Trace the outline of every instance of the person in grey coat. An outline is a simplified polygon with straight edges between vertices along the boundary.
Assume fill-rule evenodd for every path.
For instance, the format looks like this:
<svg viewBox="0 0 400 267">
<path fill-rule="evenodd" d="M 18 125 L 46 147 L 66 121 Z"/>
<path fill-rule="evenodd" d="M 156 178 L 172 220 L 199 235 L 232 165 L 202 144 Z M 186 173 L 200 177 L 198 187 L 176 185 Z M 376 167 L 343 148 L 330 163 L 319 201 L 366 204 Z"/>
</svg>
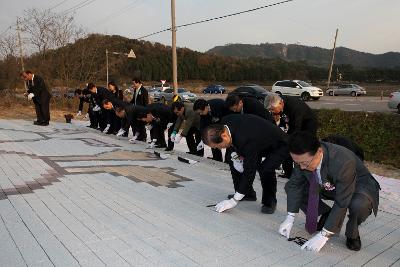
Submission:
<svg viewBox="0 0 400 267">
<path fill-rule="evenodd" d="M 306 215 L 306 229 L 311 234 L 318 230 L 321 230 L 301 247 L 303 249 L 318 251 L 322 248 L 332 235 L 340 232 L 347 211 L 349 211 L 345 234 L 347 238 L 346 245 L 350 250 L 358 251 L 362 247 L 358 228 L 361 223 L 365 221 L 372 212 L 377 215 L 379 200 L 379 184 L 357 156 L 347 148 L 326 142 L 320 142 L 313 134 L 306 132 L 296 132 L 289 137 L 289 150 L 295 164 L 292 176 L 285 186 L 285 190 L 287 194 L 287 208 L 288 214 L 284 222 L 280 225 L 279 232 L 288 238 L 296 215 L 300 208 Z M 332 208 L 322 201 L 323 198 L 334 202 Z M 316 218 L 322 214 L 318 224 Z"/>
</svg>

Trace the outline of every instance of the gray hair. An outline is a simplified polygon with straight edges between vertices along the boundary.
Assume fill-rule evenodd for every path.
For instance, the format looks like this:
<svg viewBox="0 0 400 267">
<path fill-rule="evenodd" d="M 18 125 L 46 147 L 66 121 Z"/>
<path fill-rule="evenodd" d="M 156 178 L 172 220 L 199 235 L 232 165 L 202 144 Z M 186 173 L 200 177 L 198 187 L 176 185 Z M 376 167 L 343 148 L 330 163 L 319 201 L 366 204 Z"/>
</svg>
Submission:
<svg viewBox="0 0 400 267">
<path fill-rule="evenodd" d="M 280 101 L 282 101 L 282 99 L 278 94 L 269 92 L 266 97 L 264 101 L 264 106 L 266 109 L 270 109 L 275 107 L 279 105 Z"/>
</svg>

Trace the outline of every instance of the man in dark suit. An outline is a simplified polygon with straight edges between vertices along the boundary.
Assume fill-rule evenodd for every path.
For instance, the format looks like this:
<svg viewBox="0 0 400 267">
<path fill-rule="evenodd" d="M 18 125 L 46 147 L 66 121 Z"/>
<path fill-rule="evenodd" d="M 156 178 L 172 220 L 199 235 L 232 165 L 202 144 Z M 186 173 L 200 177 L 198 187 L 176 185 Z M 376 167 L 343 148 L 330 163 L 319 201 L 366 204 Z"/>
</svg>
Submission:
<svg viewBox="0 0 400 267">
<path fill-rule="evenodd" d="M 29 70 L 21 73 L 21 78 L 25 81 L 28 90 L 25 94 L 29 100 L 33 100 L 37 117 L 37 120 L 33 123 L 36 125 L 45 126 L 49 125 L 50 117 L 50 106 L 49 108 L 50 102 L 51 94 L 42 77 L 34 74 Z"/>
<path fill-rule="evenodd" d="M 167 148 L 167 145 L 165 139 L 165 129 L 169 131 L 168 137 L 172 133 L 174 124 L 176 120 L 176 115 L 172 111 L 170 107 L 164 104 L 160 103 L 153 103 L 146 106 L 138 115 L 138 119 L 146 123 L 151 127 L 150 131 L 151 139 L 156 141 L 154 144 L 155 147 L 162 148 Z M 174 147 L 174 143 L 168 139 L 168 148 L 172 148 Z"/>
<path fill-rule="evenodd" d="M 288 127 L 287 133 L 290 135 L 297 131 L 305 131 L 309 132 L 314 135 L 316 135 L 318 126 L 317 118 L 315 114 L 308 105 L 297 97 L 285 96 L 280 96 L 275 93 L 269 93 L 266 97 L 264 103 L 265 108 L 270 111 L 272 115 L 281 117 Z M 282 165 L 283 169 L 285 173 L 285 177 L 290 178 L 293 168 L 293 162 L 290 156 Z"/>
<path fill-rule="evenodd" d="M 134 92 L 133 90 L 133 96 L 130 102 L 133 106 L 140 106 L 144 107 L 148 105 L 149 103 L 149 99 L 148 92 L 143 86 L 142 81 L 138 78 L 133 78 L 132 80 Z M 145 122 L 139 121 L 135 123 L 135 129 L 132 128 L 132 131 L 135 132 L 139 133 L 138 140 L 145 141 L 146 141 L 147 137 L 145 126 Z"/>
<path fill-rule="evenodd" d="M 246 114 L 252 114 L 258 116 L 267 120 L 274 123 L 274 120 L 269 112 L 264 108 L 263 104 L 258 101 L 255 97 L 249 96 L 241 96 L 234 94 L 229 94 L 225 101 L 227 108 L 233 112 L 235 113 Z"/>
<path fill-rule="evenodd" d="M 226 116 L 222 119 L 220 124 L 212 124 L 205 129 L 202 136 L 203 142 L 212 148 L 226 148 L 231 150 L 232 159 L 228 162 L 230 166 L 235 192 L 232 198 L 222 201 L 216 205 L 216 210 L 219 212 L 235 207 L 239 201 L 246 197 L 250 200 L 255 200 L 256 194 L 252 186 L 255 178 L 256 170 L 259 173 L 263 190 L 262 203 L 263 204 L 261 212 L 268 214 L 274 213 L 276 206 L 276 192 L 277 182 L 275 174 L 275 170 L 287 156 L 288 152 L 285 133 L 272 123 L 255 115 L 249 114 L 236 114 Z"/>
<path fill-rule="evenodd" d="M 120 105 L 114 106 L 113 102 L 112 104 L 114 109 L 115 109 L 115 113 L 118 117 L 122 119 L 122 128 L 126 134 L 129 130 L 129 127 L 132 127 L 133 130 L 138 129 L 137 124 L 140 123 L 144 125 L 143 121 L 138 121 L 139 115 L 145 113 L 146 108 L 141 106 L 134 106 L 128 103 L 124 105 Z M 140 135 L 140 133 L 136 131 L 133 131 L 133 135 L 131 139 L 129 139 L 129 142 L 134 143 L 137 141 L 145 141 L 147 140 L 139 139 Z"/>
<path fill-rule="evenodd" d="M 104 100 L 108 100 L 113 101 L 115 98 L 113 94 L 107 89 L 103 87 L 98 87 L 93 83 L 88 83 L 87 88 L 89 90 L 93 97 L 94 101 L 96 105 L 93 109 L 94 112 L 100 111 L 99 118 L 99 124 L 100 130 L 106 133 L 110 129 L 111 125 L 109 119 L 109 110 L 104 109 L 103 105 L 102 105 Z"/>
<path fill-rule="evenodd" d="M 223 117 L 231 113 L 230 110 L 227 109 L 225 101 L 221 99 L 212 99 L 208 100 L 202 99 L 198 99 L 194 102 L 193 109 L 195 112 L 199 113 L 200 117 L 200 130 L 201 132 L 208 126 L 215 123 L 219 123 Z M 212 159 L 218 161 L 222 162 L 222 153 L 220 149 L 216 148 L 211 148 L 213 157 Z"/>
<path fill-rule="evenodd" d="M 321 142 L 313 134 L 306 132 L 296 132 L 289 138 L 289 151 L 296 165 L 291 178 L 285 186 L 287 197 L 287 208 L 288 214 L 286 220 L 281 224 L 279 232 L 288 238 L 296 215 L 300 208 L 306 215 L 306 229 L 311 234 L 318 230 L 317 234 L 303 245 L 302 249 L 319 251 L 333 234 L 340 232 L 347 210 L 349 219 L 346 226 L 347 247 L 351 250 L 359 251 L 361 247 L 361 243 L 358 226 L 367 219 L 373 210 L 376 217 L 379 200 L 379 184 L 357 156 L 351 151 L 344 147 L 329 143 Z M 320 199 L 326 199 L 335 201 L 331 208 Z M 319 214 L 322 214 L 321 218 L 317 221 Z"/>
<path fill-rule="evenodd" d="M 200 115 L 193 110 L 193 104 L 179 101 L 180 102 L 173 102 L 171 108 L 176 115 L 177 119 L 172 133 L 170 137 L 172 142 L 179 143 L 182 137 L 185 137 L 190 154 L 201 156 L 205 155 L 204 154 L 204 148 L 198 146 L 201 142 L 200 121 Z"/>
</svg>

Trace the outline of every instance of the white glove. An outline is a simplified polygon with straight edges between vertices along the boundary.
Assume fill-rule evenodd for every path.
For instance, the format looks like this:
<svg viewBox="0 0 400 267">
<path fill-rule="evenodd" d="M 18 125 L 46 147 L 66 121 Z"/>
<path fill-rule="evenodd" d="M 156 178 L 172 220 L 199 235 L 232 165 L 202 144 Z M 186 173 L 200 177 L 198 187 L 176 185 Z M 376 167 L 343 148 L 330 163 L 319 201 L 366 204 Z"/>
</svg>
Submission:
<svg viewBox="0 0 400 267">
<path fill-rule="evenodd" d="M 156 144 L 157 139 L 153 139 L 151 143 L 146 146 L 147 149 L 153 149 L 155 146 L 155 142 Z"/>
<path fill-rule="evenodd" d="M 167 124 L 167 128 L 168 130 L 171 126 L 172 128 L 173 123 L 169 123 Z"/>
<path fill-rule="evenodd" d="M 100 106 L 96 105 L 95 108 L 94 106 L 92 110 L 95 112 L 100 111 L 101 110 Z"/>
<path fill-rule="evenodd" d="M 203 149 L 204 149 L 204 145 L 203 141 L 199 141 L 201 142 L 197 145 L 197 151 L 199 151 Z"/>
<path fill-rule="evenodd" d="M 176 134 L 174 139 L 174 143 L 178 144 L 181 140 L 182 138 L 181 134 Z"/>
<path fill-rule="evenodd" d="M 244 169 L 243 164 L 243 160 L 241 159 L 240 158 L 236 152 L 232 152 L 231 155 L 231 157 L 233 164 L 234 167 L 238 172 L 243 173 Z"/>
<path fill-rule="evenodd" d="M 316 252 L 319 252 L 329 239 L 329 238 L 322 235 L 320 231 L 319 233 L 302 245 L 304 246 L 301 247 L 302 251 L 303 249 Z M 323 231 L 326 231 L 324 228 Z"/>
<path fill-rule="evenodd" d="M 89 113 L 86 113 L 84 117 L 86 119 L 90 118 L 89 117 Z"/>
<path fill-rule="evenodd" d="M 215 210 L 220 213 L 226 210 L 233 208 L 237 205 L 238 202 L 233 198 L 230 198 L 232 199 L 222 201 L 218 203 L 215 207 Z"/>
<path fill-rule="evenodd" d="M 176 134 L 174 133 L 172 133 L 170 137 L 171 142 L 175 142 L 175 140 Z"/>
<path fill-rule="evenodd" d="M 29 100 L 33 100 L 31 99 L 35 96 L 34 95 L 33 93 L 29 93 L 27 97 L 28 99 Z"/>
<path fill-rule="evenodd" d="M 280 225 L 279 229 L 279 233 L 289 239 L 291 230 L 294 222 L 295 217 L 295 213 L 288 213 L 287 217 L 286 217 L 285 221 L 283 221 Z"/>
<path fill-rule="evenodd" d="M 139 135 L 139 133 L 137 133 L 130 139 L 129 140 L 130 143 L 135 143 Z"/>
<path fill-rule="evenodd" d="M 110 128 L 110 124 L 107 124 L 107 125 L 103 131 L 103 133 L 107 133 Z"/>
<path fill-rule="evenodd" d="M 79 112 L 75 115 L 77 116 L 81 116 L 82 115 L 81 111 L 77 111 Z"/>
<path fill-rule="evenodd" d="M 149 124 L 145 125 L 146 130 L 151 131 L 153 127 L 152 124 Z"/>
<path fill-rule="evenodd" d="M 116 135 L 116 136 L 120 137 L 121 136 L 125 133 L 125 130 L 121 128 Z"/>
</svg>

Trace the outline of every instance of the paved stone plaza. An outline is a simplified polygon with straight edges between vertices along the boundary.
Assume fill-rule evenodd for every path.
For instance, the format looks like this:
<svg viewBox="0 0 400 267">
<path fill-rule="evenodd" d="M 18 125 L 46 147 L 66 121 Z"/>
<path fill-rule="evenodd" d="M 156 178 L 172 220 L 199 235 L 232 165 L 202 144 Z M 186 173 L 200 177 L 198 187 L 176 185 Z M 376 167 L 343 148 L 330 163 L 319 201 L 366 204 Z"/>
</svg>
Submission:
<svg viewBox="0 0 400 267">
<path fill-rule="evenodd" d="M 330 240 L 320 253 L 302 251 L 296 243 L 288 241 L 276 231 L 286 215 L 286 196 L 283 189 L 286 179 L 278 179 L 278 205 L 276 213 L 272 215 L 262 214 L 260 200 L 256 202 L 242 202 L 233 210 L 220 214 L 208 206 L 224 199 L 233 189 L 229 171 L 224 164 L 212 162 L 205 158 L 194 164 L 186 164 L 177 160 L 177 155 L 186 156 L 183 152 L 172 152 L 166 160 L 154 156 L 153 150 L 145 149 L 145 144 L 129 144 L 126 138 L 105 135 L 82 125 L 51 122 L 49 127 L 34 126 L 31 121 L 11 120 L 0 120 L 0 266 L 304 266 L 400 266 L 400 196 L 391 189 L 399 186 L 398 181 L 388 178 L 376 177 L 382 183 L 381 204 L 377 218 L 371 216 L 360 228 L 363 249 L 358 252 L 349 251 L 345 245 L 344 231 Z M 302 213 L 296 220 L 291 236 L 310 237 L 304 230 L 304 217 Z M 261 196 L 259 179 L 256 177 L 255 186 L 259 197 Z"/>
</svg>

